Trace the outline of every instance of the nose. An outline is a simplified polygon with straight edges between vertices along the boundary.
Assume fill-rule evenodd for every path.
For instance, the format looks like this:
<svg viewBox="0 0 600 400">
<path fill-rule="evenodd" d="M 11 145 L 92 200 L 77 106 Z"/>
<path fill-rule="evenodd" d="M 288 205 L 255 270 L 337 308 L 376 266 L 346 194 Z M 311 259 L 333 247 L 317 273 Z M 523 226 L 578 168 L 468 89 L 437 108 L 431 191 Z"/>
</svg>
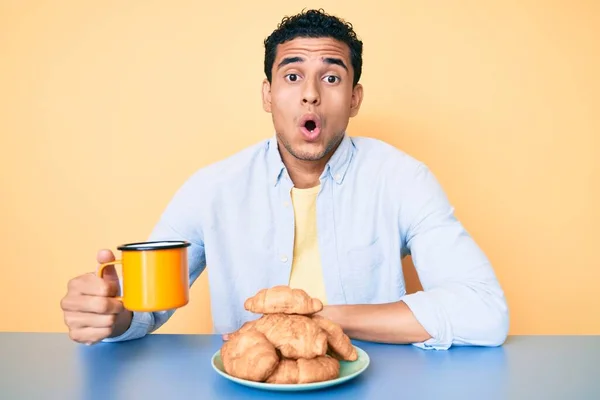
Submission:
<svg viewBox="0 0 600 400">
<path fill-rule="evenodd" d="M 309 80 L 307 79 L 303 89 L 303 104 L 314 105 L 318 105 L 320 102 L 320 95 L 318 86 L 314 80 Z"/>
</svg>

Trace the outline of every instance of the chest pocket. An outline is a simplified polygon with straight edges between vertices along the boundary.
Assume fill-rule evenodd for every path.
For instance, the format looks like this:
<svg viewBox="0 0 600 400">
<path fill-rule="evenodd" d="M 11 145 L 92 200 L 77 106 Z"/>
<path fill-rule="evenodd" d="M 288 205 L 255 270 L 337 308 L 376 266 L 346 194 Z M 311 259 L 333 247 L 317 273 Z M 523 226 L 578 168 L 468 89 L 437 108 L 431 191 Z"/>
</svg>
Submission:
<svg viewBox="0 0 600 400">
<path fill-rule="evenodd" d="M 341 268 L 341 277 L 346 299 L 350 304 L 363 303 L 371 303 L 376 298 L 379 288 L 379 283 L 381 280 L 381 267 L 384 261 L 384 255 L 382 245 L 378 237 L 366 244 L 355 244 L 349 247 L 345 255 L 345 263 Z"/>
</svg>

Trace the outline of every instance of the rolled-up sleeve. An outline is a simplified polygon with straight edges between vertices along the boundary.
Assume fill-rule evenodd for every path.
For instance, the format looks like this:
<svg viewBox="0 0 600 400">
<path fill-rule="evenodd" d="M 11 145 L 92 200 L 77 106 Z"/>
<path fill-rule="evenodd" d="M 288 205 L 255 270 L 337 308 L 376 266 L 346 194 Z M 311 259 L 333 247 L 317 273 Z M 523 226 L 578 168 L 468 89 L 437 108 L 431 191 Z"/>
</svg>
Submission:
<svg viewBox="0 0 600 400">
<path fill-rule="evenodd" d="M 425 349 L 447 349 L 454 345 L 497 346 L 503 344 L 508 334 L 509 316 L 506 300 L 489 260 L 455 216 L 454 211 L 437 180 L 425 165 L 420 165 L 412 180 L 413 184 L 400 210 L 400 224 L 403 235 L 405 252 L 411 254 L 423 291 L 407 295 L 402 298 L 420 323 L 431 337 L 428 341 L 413 344 Z"/>
<path fill-rule="evenodd" d="M 152 331 L 156 329 L 155 326 L 156 317 L 160 317 L 166 313 L 133 312 L 133 317 L 129 328 L 122 334 L 120 336 L 104 339 L 103 342 L 115 342 L 126 341 L 136 339 L 143 337 Z M 162 319 L 166 320 L 170 317 L 165 315 Z"/>
</svg>

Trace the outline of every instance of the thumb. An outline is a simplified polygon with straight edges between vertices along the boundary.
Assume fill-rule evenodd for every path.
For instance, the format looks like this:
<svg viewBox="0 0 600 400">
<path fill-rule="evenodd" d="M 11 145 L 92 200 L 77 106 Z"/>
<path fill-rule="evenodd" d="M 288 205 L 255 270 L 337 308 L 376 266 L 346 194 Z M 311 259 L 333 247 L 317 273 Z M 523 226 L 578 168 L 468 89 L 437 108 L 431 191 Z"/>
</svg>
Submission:
<svg viewBox="0 0 600 400">
<path fill-rule="evenodd" d="M 97 262 L 100 264 L 113 261 L 115 260 L 115 257 L 111 250 L 103 249 L 98 252 L 97 257 Z M 118 281 L 118 276 L 114 265 L 110 265 L 105 267 L 103 273 L 103 279 L 113 281 Z"/>
</svg>

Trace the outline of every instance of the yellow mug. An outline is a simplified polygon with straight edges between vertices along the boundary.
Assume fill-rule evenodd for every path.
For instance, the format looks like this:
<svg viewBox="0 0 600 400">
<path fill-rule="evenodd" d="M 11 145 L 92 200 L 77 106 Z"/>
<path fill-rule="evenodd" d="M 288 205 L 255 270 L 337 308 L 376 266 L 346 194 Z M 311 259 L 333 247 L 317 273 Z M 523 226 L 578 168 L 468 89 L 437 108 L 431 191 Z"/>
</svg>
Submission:
<svg viewBox="0 0 600 400">
<path fill-rule="evenodd" d="M 122 254 L 122 259 L 101 264 L 98 269 L 97 275 L 102 278 L 105 267 L 116 264 L 122 264 L 122 296 L 117 297 L 127 310 L 140 312 L 155 311 L 163 311 L 181 307 L 189 303 L 189 274 L 187 248 L 191 243 L 184 241 L 155 241 L 124 244 L 118 247 Z"/>
</svg>

